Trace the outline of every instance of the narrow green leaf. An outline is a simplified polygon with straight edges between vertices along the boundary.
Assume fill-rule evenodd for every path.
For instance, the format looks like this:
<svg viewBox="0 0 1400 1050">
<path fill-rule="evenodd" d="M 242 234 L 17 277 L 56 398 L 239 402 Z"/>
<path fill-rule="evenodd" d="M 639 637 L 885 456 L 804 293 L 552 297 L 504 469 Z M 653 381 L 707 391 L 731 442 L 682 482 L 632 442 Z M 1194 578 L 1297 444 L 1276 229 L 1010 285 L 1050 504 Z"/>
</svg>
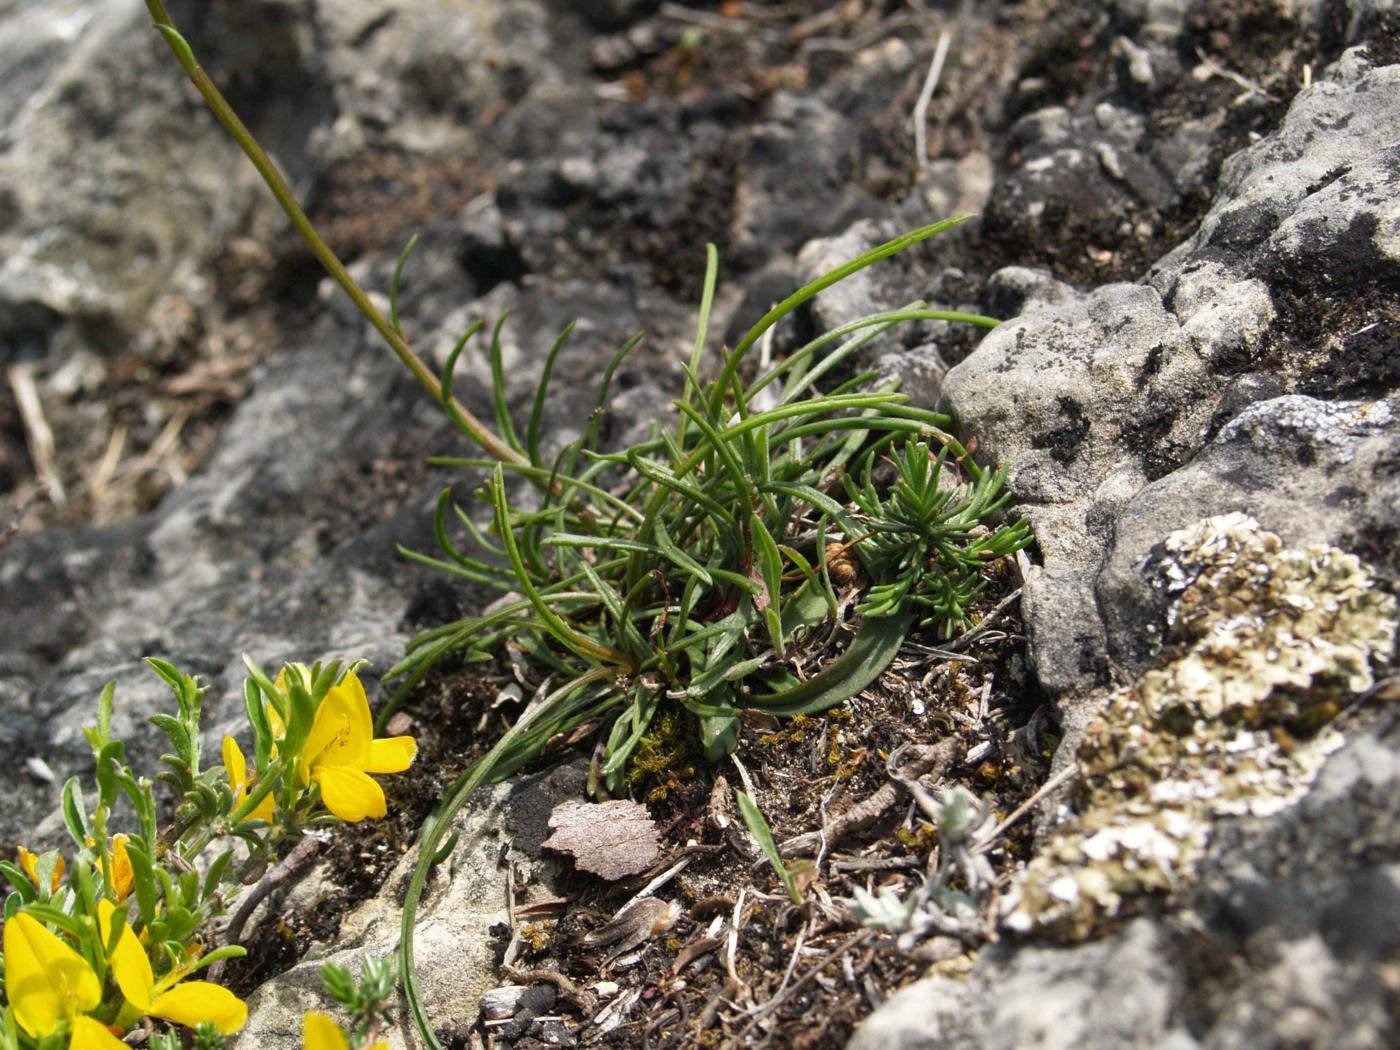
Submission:
<svg viewBox="0 0 1400 1050">
<path fill-rule="evenodd" d="M 224 945 L 213 949 L 202 955 L 192 964 L 182 971 L 186 977 L 222 960 L 244 958 L 247 953 L 247 949 L 240 945 Z"/>
<path fill-rule="evenodd" d="M 613 774 L 622 772 L 636 746 L 649 728 L 661 697 L 657 691 L 638 683 L 630 692 L 632 704 L 630 711 L 615 723 L 614 730 L 617 739 L 610 739 L 607 751 L 607 757 L 601 769 L 602 773 L 611 778 Z"/>
<path fill-rule="evenodd" d="M 95 775 L 99 789 L 99 806 L 109 810 L 115 802 L 119 791 L 118 776 L 118 767 L 125 762 L 125 746 L 122 740 L 108 740 L 98 753 L 95 762 Z"/>
<path fill-rule="evenodd" d="M 390 287 L 390 317 L 391 325 L 396 334 L 402 337 L 403 333 L 399 318 L 399 296 L 401 277 L 407 261 L 419 238 L 418 234 L 414 233 L 407 242 L 399 257 L 391 278 Z"/>
<path fill-rule="evenodd" d="M 478 320 L 471 325 L 459 339 L 448 356 L 443 369 L 439 389 L 439 402 L 445 406 L 450 405 L 453 400 L 453 386 L 457 362 L 464 348 L 472 338 L 484 326 L 484 321 Z"/>
<path fill-rule="evenodd" d="M 187 727 L 178 719 L 165 713 L 157 713 L 150 716 L 148 720 L 165 734 L 170 741 L 178 756 L 183 760 L 187 757 L 191 749 L 192 742 Z"/>
<path fill-rule="evenodd" d="M 592 450 L 597 441 L 599 432 L 607 410 L 607 400 L 616 370 L 643 338 L 642 333 L 637 333 L 625 342 L 614 355 L 606 367 L 599 387 L 596 405 L 578 440 L 572 445 L 567 458 L 561 469 L 563 476 L 573 475 L 580 454 Z"/>
<path fill-rule="evenodd" d="M 25 912 L 37 920 L 48 925 L 54 926 L 80 941 L 85 939 L 85 931 L 83 923 L 77 918 L 51 905 L 35 903 L 26 906 Z"/>
<path fill-rule="evenodd" d="M 184 690 L 184 677 L 173 665 L 166 661 L 155 657 L 148 657 L 145 661 L 147 665 L 173 689 L 178 695 Z"/>
<path fill-rule="evenodd" d="M 576 322 L 570 322 L 557 338 L 546 358 L 537 387 L 531 413 L 527 427 L 527 453 L 532 464 L 537 467 L 542 467 L 540 452 L 540 435 L 547 393 L 551 376 L 557 357 L 575 328 Z"/>
<path fill-rule="evenodd" d="M 101 743 L 105 745 L 111 738 L 111 731 L 114 705 L 115 681 L 109 681 L 103 688 L 99 696 L 97 730 Z"/>
<path fill-rule="evenodd" d="M 934 236 L 962 223 L 973 217 L 970 213 L 957 215 L 898 237 L 817 278 L 770 309 L 750 330 L 727 358 L 724 368 L 713 387 L 720 396 L 737 373 L 738 365 L 747 352 L 767 330 L 788 314 L 821 292 L 858 271 L 930 237 Z M 711 406 L 717 413 L 719 404 L 716 399 Z"/>
<path fill-rule="evenodd" d="M 510 447 L 519 452 L 525 451 L 516 434 L 507 403 L 507 396 L 502 357 L 501 333 L 510 313 L 507 309 L 503 314 L 494 328 L 488 353 L 492 379 L 492 391 L 497 431 Z"/>
<path fill-rule="evenodd" d="M 0 860 L 0 875 L 13 886 L 16 892 L 20 894 L 24 901 L 28 902 L 35 899 L 35 886 L 19 866 L 8 860 Z"/>
<path fill-rule="evenodd" d="M 707 761 L 713 764 L 717 764 L 733 752 L 737 746 L 740 721 L 738 715 L 724 714 L 703 715 L 699 717 L 701 744 Z"/>
<path fill-rule="evenodd" d="M 658 545 L 664 554 L 677 565 L 699 579 L 707 586 L 713 585 L 713 578 L 706 568 L 688 554 L 674 542 L 663 520 L 657 519 L 654 527 Z"/>
<path fill-rule="evenodd" d="M 255 769 L 260 770 L 266 766 L 274 743 L 271 726 L 261 692 L 256 683 L 249 679 L 245 681 L 244 696 L 244 708 L 254 735 Z"/>
<path fill-rule="evenodd" d="M 863 619 L 856 635 L 843 653 L 811 678 L 792 688 L 751 697 L 752 704 L 772 713 L 781 715 L 810 714 L 828 710 L 855 695 L 878 678 L 890 664 L 907 634 L 911 621 L 908 612 L 887 617 Z"/>
<path fill-rule="evenodd" d="M 493 570 L 489 567 L 482 571 L 465 565 L 434 558 L 409 549 L 400 545 L 395 548 L 401 556 L 413 562 L 451 574 L 476 583 L 506 591 L 514 589 L 514 578 Z"/>
<path fill-rule="evenodd" d="M 584 636 L 559 617 L 543 599 L 538 588 L 524 566 L 509 521 L 502 466 L 497 465 L 493 481 L 489 487 L 496 512 L 497 531 L 503 541 L 506 553 L 516 573 L 517 582 L 543 624 L 562 645 L 588 660 L 601 661 L 620 666 L 627 666 L 626 657 L 621 653 Z"/>
<path fill-rule="evenodd" d="M 232 850 L 226 850 L 219 855 L 210 866 L 203 879 L 202 896 L 206 900 L 212 898 L 219 888 L 223 876 L 233 856 Z"/>
<path fill-rule="evenodd" d="M 748 794 L 742 791 L 736 791 L 739 812 L 751 835 L 771 864 L 794 905 L 800 907 L 802 903 L 801 894 L 794 877 L 782 859 L 769 825 L 758 806 Z"/>
<path fill-rule="evenodd" d="M 626 459 L 637 471 L 656 484 L 698 504 L 706 509 L 731 529 L 736 527 L 737 521 L 734 515 L 726 508 L 699 488 L 668 470 L 661 463 L 645 459 L 630 449 Z"/>
<path fill-rule="evenodd" d="M 263 694 L 264 698 L 269 702 L 285 724 L 289 717 L 288 699 L 277 689 L 274 683 L 262 670 L 249 654 L 243 653 L 242 659 L 249 676 L 257 685 Z"/>
<path fill-rule="evenodd" d="M 198 71 L 198 64 L 190 46 L 183 36 L 172 26 L 166 23 L 156 22 L 155 27 L 165 38 L 185 72 L 193 76 Z"/>
<path fill-rule="evenodd" d="M 82 798 L 80 783 L 76 777 L 71 777 L 65 782 L 61 795 L 61 807 L 65 825 L 70 835 L 79 848 L 84 848 L 89 837 L 88 822 Z"/>
</svg>

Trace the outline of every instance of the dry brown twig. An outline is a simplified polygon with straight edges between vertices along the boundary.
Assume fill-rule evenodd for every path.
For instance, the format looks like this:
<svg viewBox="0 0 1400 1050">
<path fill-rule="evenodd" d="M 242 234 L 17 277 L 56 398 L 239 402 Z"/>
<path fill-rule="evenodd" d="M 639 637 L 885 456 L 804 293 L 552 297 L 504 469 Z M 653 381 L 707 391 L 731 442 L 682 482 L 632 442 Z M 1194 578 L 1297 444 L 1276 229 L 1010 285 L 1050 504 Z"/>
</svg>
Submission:
<svg viewBox="0 0 1400 1050">
<path fill-rule="evenodd" d="M 906 793 L 904 788 L 893 777 L 872 794 L 832 819 L 825 833 L 826 842 L 830 845 L 838 842 L 845 836 L 873 825 Z M 907 745 L 896 751 L 889 761 L 899 768 L 900 779 L 914 780 L 934 774 L 941 778 L 958 760 L 962 747 L 961 740 L 949 738 L 932 745 Z M 780 854 L 789 855 L 804 852 L 824 838 L 821 832 L 807 832 L 788 839 L 779 845 Z M 902 752 L 907 756 L 904 762 L 896 761 Z"/>
<path fill-rule="evenodd" d="M 66 493 L 54 467 L 55 447 L 54 435 L 46 417 L 30 363 L 24 362 L 7 367 L 7 380 L 15 397 L 25 431 L 26 441 L 36 478 L 47 485 L 48 499 L 59 507 L 66 503 Z"/>
<path fill-rule="evenodd" d="M 915 106 L 913 117 L 916 157 L 918 165 L 921 171 L 927 168 L 929 161 L 927 145 L 927 117 L 928 109 L 942 73 L 951 41 L 951 33 L 946 29 L 940 32 L 932 59 Z"/>
<path fill-rule="evenodd" d="M 225 944 L 240 943 L 244 929 L 257 907 L 275 890 L 309 867 L 319 855 L 323 845 L 319 839 L 308 835 L 303 837 L 291 851 L 254 886 L 248 892 L 223 933 Z M 221 959 L 210 968 L 210 980 L 217 982 L 222 975 L 225 961 Z"/>
<path fill-rule="evenodd" d="M 1270 102 L 1277 102 L 1278 98 L 1266 90 L 1259 83 L 1223 66 L 1210 57 L 1198 47 L 1196 53 L 1199 60 L 1198 73 L 1194 74 L 1199 79 L 1208 79 L 1213 76 L 1225 79 L 1243 88 L 1244 92 L 1233 100 L 1233 105 L 1239 105 L 1256 94 Z"/>
<path fill-rule="evenodd" d="M 552 970 L 538 969 L 525 969 L 503 964 L 499 969 L 500 976 L 517 984 L 528 985 L 547 983 L 555 987 L 560 997 L 566 1000 L 587 1015 L 593 1012 L 597 1004 L 596 998 L 591 992 L 581 989 L 567 976 Z"/>
<path fill-rule="evenodd" d="M 997 825 L 972 849 L 974 853 L 985 853 L 1005 831 L 1057 789 L 1079 772 L 1077 763 L 1072 762 L 1049 779 L 1033 794 Z"/>
</svg>

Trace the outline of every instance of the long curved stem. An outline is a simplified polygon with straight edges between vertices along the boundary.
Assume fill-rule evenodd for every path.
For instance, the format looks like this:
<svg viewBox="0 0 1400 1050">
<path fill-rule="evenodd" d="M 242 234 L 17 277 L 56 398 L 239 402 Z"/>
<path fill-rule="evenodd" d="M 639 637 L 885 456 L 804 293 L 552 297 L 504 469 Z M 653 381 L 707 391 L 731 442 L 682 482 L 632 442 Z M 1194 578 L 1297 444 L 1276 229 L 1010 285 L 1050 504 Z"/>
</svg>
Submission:
<svg viewBox="0 0 1400 1050">
<path fill-rule="evenodd" d="M 404 993 L 414 1025 L 420 1038 L 430 1050 L 443 1050 L 441 1042 L 437 1039 L 418 991 L 413 942 L 417 911 L 440 845 L 457 814 L 497 767 L 505 753 L 559 701 L 597 682 L 616 675 L 615 668 L 596 668 L 565 684 L 524 713 L 487 754 L 475 761 L 445 793 L 442 809 L 424 823 L 418 842 L 419 855 L 408 886 L 401 915 L 399 957 Z"/>
<path fill-rule="evenodd" d="M 440 381 L 373 302 L 316 230 L 278 169 L 197 61 L 192 50 L 174 25 L 163 0 L 145 0 L 152 18 L 206 104 L 253 164 L 291 222 L 328 274 L 337 282 L 395 354 L 437 401 L 441 393 Z M 508 465 L 526 465 L 528 461 L 465 408 L 459 401 L 451 397 L 440 400 L 455 422 L 493 457 Z"/>
</svg>

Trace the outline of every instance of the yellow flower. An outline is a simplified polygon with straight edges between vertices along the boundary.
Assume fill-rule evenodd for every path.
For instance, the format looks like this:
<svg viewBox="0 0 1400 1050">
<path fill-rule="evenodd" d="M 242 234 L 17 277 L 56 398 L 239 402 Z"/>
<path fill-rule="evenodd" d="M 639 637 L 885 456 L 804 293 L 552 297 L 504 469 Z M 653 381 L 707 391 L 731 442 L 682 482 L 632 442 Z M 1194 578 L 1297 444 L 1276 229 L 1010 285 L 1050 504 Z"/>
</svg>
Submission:
<svg viewBox="0 0 1400 1050">
<path fill-rule="evenodd" d="M 311 1012 L 304 1015 L 303 1037 L 303 1050 L 350 1050 L 349 1044 L 340 1028 L 328 1015 L 318 1012 Z M 361 1049 L 364 1050 L 388 1050 L 388 1043 L 382 1040 Z"/>
<path fill-rule="evenodd" d="M 241 805 L 245 798 L 250 785 L 247 775 L 247 767 L 245 758 L 233 737 L 225 735 L 222 746 L 222 754 L 226 775 L 234 796 L 234 807 Z M 275 811 L 275 799 L 270 791 L 244 819 L 257 819 L 272 822 Z"/>
<path fill-rule="evenodd" d="M 79 1016 L 74 1019 L 69 1050 L 130 1050 L 129 1046 L 118 1038 L 104 1025 L 89 1016 Z"/>
<path fill-rule="evenodd" d="M 416 754 L 416 740 L 409 736 L 374 739 L 372 719 L 364 689 L 357 675 L 348 672 L 340 683 L 330 689 L 320 704 L 298 763 L 299 776 L 303 784 L 317 783 L 327 810 L 344 820 L 355 823 L 368 817 L 380 818 L 386 814 L 386 801 L 382 789 L 368 774 L 401 772 L 411 765 Z"/>
<path fill-rule="evenodd" d="M 16 1022 L 28 1035 L 37 1040 L 51 1036 L 65 1024 L 100 1005 L 103 990 L 94 971 L 81 955 L 30 915 L 20 911 L 5 922 L 3 940 L 6 992 Z"/>
<path fill-rule="evenodd" d="M 247 1018 L 247 1005 L 222 986 L 204 981 L 187 981 L 180 984 L 181 971 L 174 971 L 157 982 L 148 958 L 129 925 L 124 924 L 111 957 L 111 968 L 122 994 L 129 1003 L 143 1014 L 157 1016 L 192 1028 L 202 1022 L 212 1022 L 220 1033 L 228 1034 L 241 1029 Z M 115 908 L 108 900 L 98 901 L 99 926 L 104 943 L 111 943 L 111 921 Z"/>
<path fill-rule="evenodd" d="M 39 856 L 22 846 L 18 846 L 18 858 L 20 866 L 37 888 L 40 886 L 38 871 Z M 65 860 L 59 855 L 51 876 L 50 893 L 56 893 L 60 887 L 65 869 Z"/>
<path fill-rule="evenodd" d="M 118 902 L 124 901 L 131 893 L 134 888 L 134 874 L 129 854 L 126 847 L 129 837 L 119 833 L 110 838 L 110 869 L 111 887 Z"/>
</svg>

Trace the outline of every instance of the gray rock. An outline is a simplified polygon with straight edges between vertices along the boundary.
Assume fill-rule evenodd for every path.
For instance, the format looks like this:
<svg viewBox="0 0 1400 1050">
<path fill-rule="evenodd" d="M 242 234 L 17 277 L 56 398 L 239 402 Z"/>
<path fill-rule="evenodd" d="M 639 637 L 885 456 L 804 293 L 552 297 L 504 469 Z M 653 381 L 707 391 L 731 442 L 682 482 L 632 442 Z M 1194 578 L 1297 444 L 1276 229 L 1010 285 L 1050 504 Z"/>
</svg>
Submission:
<svg viewBox="0 0 1400 1050">
<path fill-rule="evenodd" d="M 1162 536 L 1200 518 L 1236 510 L 1247 512 L 1290 544 L 1325 543 L 1360 552 L 1377 568 L 1397 569 L 1396 548 L 1384 538 L 1392 535 L 1400 510 L 1400 482 L 1388 466 L 1400 457 L 1400 405 L 1396 395 L 1381 402 L 1322 402 L 1296 394 L 1253 405 L 1241 413 L 1187 466 L 1142 489 L 1116 518 L 1113 542 L 1095 592 L 1096 607 L 1102 611 L 1112 663 L 1135 675 L 1154 658 L 1163 605 L 1159 582 L 1151 570 Z"/>
<path fill-rule="evenodd" d="M 1114 513 L 1146 483 L 1189 457 L 1208 429 L 1218 383 L 1207 367 L 1214 342 L 1233 341 L 1259 329 L 1258 314 L 1268 308 L 1268 295 L 1255 283 L 1238 285 L 1194 309 L 1184 326 L 1150 287 L 1121 284 L 1028 312 L 993 331 L 972 355 L 946 375 L 942 392 L 946 403 L 995 460 L 1010 467 L 1008 484 L 1034 525 L 1043 560 L 1026 581 L 1026 610 L 1032 626 L 1032 657 L 1041 682 L 1053 691 L 1102 681 L 1107 671 L 1091 586 L 1085 586 L 1107 551 Z"/>
<path fill-rule="evenodd" d="M 245 179 L 228 179 L 238 149 L 190 109 L 184 80 L 167 76 L 170 60 L 141 0 L 112 0 L 108 3 L 75 5 L 43 4 L 9 17 L 0 67 L 7 70 L 0 96 L 0 113 L 7 114 L 0 135 L 0 190 L 7 218 L 0 230 L 0 362 L 41 355 L 55 339 L 71 344 L 83 338 L 69 327 L 77 319 L 87 325 L 87 342 L 107 353 L 140 332 L 148 310 L 165 294 L 202 299 L 205 283 L 191 264 L 209 253 L 219 234 L 241 210 L 264 207 Z M 153 155 L 145 146 L 155 140 L 174 144 L 170 155 Z"/>
<path fill-rule="evenodd" d="M 1400 873 L 1394 863 L 1400 815 L 1396 808 L 1397 722 L 1392 716 L 1385 725 L 1360 734 L 1327 761 L 1304 801 L 1270 820 L 1235 819 L 1216 831 L 1200 883 L 1186 903 L 1191 921 L 1140 919 L 1094 943 L 1062 948 L 1005 943 L 983 951 L 965 981 L 932 976 L 905 988 L 866 1020 L 848 1045 L 853 1050 L 1001 1050 L 1027 1046 L 1228 1050 L 1306 1045 L 1368 1050 L 1389 1045 L 1394 1023 L 1387 1016 L 1383 959 L 1393 959 L 1400 937 L 1395 918 Z"/>
<path fill-rule="evenodd" d="M 575 2 L 560 5 L 566 10 L 574 10 L 592 26 L 602 30 L 615 30 L 623 27 L 654 11 L 659 4 L 659 0 L 579 0 Z"/>
<path fill-rule="evenodd" d="M 1291 350 L 1295 315 L 1281 316 L 1271 289 L 1280 274 L 1303 275 L 1326 290 L 1329 272 L 1339 288 L 1362 272 L 1384 272 L 1394 227 L 1390 127 L 1400 116 L 1400 67 L 1370 69 L 1359 51 L 1351 51 L 1335 66 L 1332 79 L 1299 94 L 1277 133 L 1235 156 L 1224 167 L 1221 192 L 1195 235 L 1157 264 L 1147 285 L 1113 285 L 1073 296 L 1051 283 L 1037 299 L 1036 284 L 1021 270 L 992 281 L 992 289 L 1026 288 L 1021 316 L 997 329 L 944 379 L 944 402 L 1010 472 L 1009 484 L 1034 524 L 1043 559 L 1026 583 L 1033 660 L 1043 685 L 1062 693 L 1103 683 L 1118 670 L 1130 675 L 1152 646 L 1143 621 L 1151 617 L 1127 599 L 1121 578 L 1098 592 L 1092 582 L 1102 570 L 1127 507 L 1143 488 L 1192 462 L 1218 433 L 1233 449 L 1250 447 L 1240 428 L 1220 430 L 1257 400 L 1299 389 L 1386 390 L 1394 367 L 1383 349 L 1343 366 L 1336 345 Z M 1221 486 L 1212 514 L 1249 505 L 1248 491 L 1289 491 L 1293 507 L 1325 507 L 1333 486 L 1323 476 L 1252 463 L 1223 464 L 1219 449 L 1211 461 Z M 1140 520 L 1157 538 L 1133 540 L 1137 558 L 1184 520 L 1148 511 Z M 1204 459 L 1161 488 L 1202 477 Z M 1108 641 L 1105 618 L 1132 624 Z M 1328 164 L 1358 169 L 1327 181 Z M 1300 488 L 1303 477 L 1315 478 L 1320 488 Z M 1375 515 L 1359 531 L 1377 528 Z"/>
<path fill-rule="evenodd" d="M 1393 146 L 1400 67 L 1370 68 L 1364 49 L 1352 49 L 1328 70 L 1328 76 L 1297 95 L 1277 132 L 1232 157 L 1222 166 L 1217 197 L 1196 233 L 1158 263 L 1152 281 L 1169 296 L 1175 282 L 1194 263 L 1217 262 L 1243 272 L 1272 262 L 1258 257 L 1278 229 L 1308 199 L 1321 192 L 1354 165 L 1382 160 L 1381 154 Z M 1354 214 L 1368 210 L 1359 195 L 1347 204 Z M 1332 216 L 1344 227 L 1351 225 L 1347 216 Z"/>
<path fill-rule="evenodd" d="M 1223 950 L 1234 957 L 1214 995 L 1201 998 L 1208 1007 L 1198 1022 L 1204 1046 L 1232 1050 L 1255 1046 L 1315 1045 L 1364 1050 L 1393 1043 L 1394 1019 L 1386 1013 L 1385 968 L 1400 948 L 1397 869 L 1394 859 L 1400 846 L 1400 816 L 1396 788 L 1400 772 L 1400 736 L 1393 714 L 1371 729 L 1358 734 L 1324 766 L 1309 795 L 1271 822 L 1238 821 L 1219 830 L 1201 883 L 1190 902 L 1205 923 L 1205 937 L 1181 936 L 1192 951 L 1182 958 L 1186 967 L 1212 964 L 1202 955 Z"/>
<path fill-rule="evenodd" d="M 1116 935 L 1094 944 L 1068 949 L 1026 947 L 983 952 L 975 969 L 964 982 L 935 977 L 909 985 L 867 1020 L 847 1045 L 850 1050 L 973 1050 L 1014 1050 L 1035 1045 L 1049 1050 L 1151 1048 L 1155 1050 L 1189 1050 L 1199 1044 L 1172 1023 L 1171 1014 L 1179 988 L 1164 958 L 1165 933 L 1146 920 L 1138 920 Z"/>
<path fill-rule="evenodd" d="M 1036 675 L 1057 699 L 1064 739 L 1056 767 L 1068 766 L 1108 682 L 1129 683 L 1158 657 L 1166 607 L 1162 541 L 1170 532 L 1205 516 L 1244 510 L 1292 545 L 1327 543 L 1355 552 L 1392 582 L 1395 577 L 1400 443 L 1389 302 L 1396 286 L 1395 126 L 1400 117 L 1400 66 L 1372 67 L 1366 50 L 1352 49 L 1294 100 L 1279 128 L 1225 163 L 1216 197 L 1197 232 L 1153 266 L 1146 281 L 1079 292 L 1033 269 L 1003 270 L 988 283 L 987 301 L 1022 315 L 999 328 L 944 378 L 944 400 L 992 458 L 1011 467 L 1010 484 L 1035 526 L 1041 558 L 1027 575 L 1022 603 Z M 1213 829 L 1200 871 L 1158 913 L 1087 944 L 1058 949 L 1009 940 L 981 952 L 966 982 L 933 976 L 904 990 L 865 1022 L 852 1047 L 1014 1047 L 1023 1045 L 1180 1048 L 1391 1045 L 1395 1034 L 1381 958 L 1394 959 L 1397 815 L 1391 783 L 1398 768 L 1396 718 L 1385 714 L 1329 758 L 1302 801 L 1266 817 L 1227 819 Z M 1022 128 L 1026 140 L 1068 164 L 1085 124 L 1050 111 Z M 1376 25 L 1365 4 L 1353 6 L 1352 36 Z M 1110 166 L 1102 155 L 1096 172 L 1076 153 L 1082 176 L 1100 179 Z M 1130 22 L 1146 23 L 1149 5 L 1121 5 Z M 1348 318 L 1329 329 L 1316 314 Z"/>
</svg>

